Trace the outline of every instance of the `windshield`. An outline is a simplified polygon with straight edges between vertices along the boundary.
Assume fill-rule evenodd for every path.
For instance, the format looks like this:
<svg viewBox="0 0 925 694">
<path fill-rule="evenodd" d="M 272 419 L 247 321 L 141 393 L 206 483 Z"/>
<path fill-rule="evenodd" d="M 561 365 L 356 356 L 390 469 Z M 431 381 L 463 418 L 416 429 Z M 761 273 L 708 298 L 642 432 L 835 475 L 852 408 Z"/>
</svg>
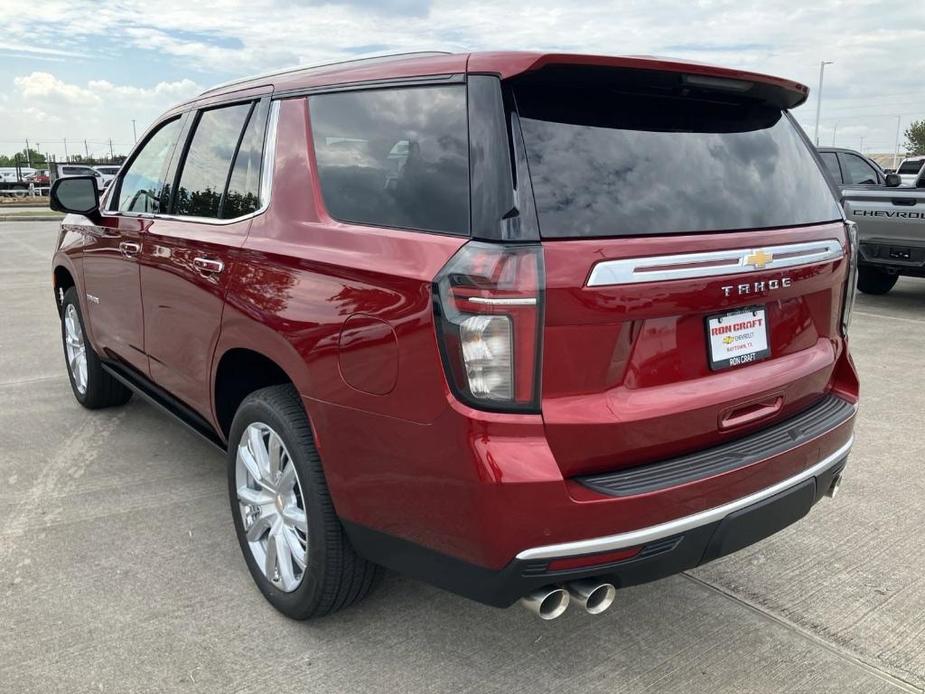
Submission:
<svg viewBox="0 0 925 694">
<path fill-rule="evenodd" d="M 812 153 L 788 117 L 777 108 L 723 97 L 698 99 L 672 94 L 634 93 L 601 87 L 533 84 L 514 88 L 543 237 L 619 236 L 768 228 L 810 224 L 841 219 L 839 206 Z"/>
<path fill-rule="evenodd" d="M 907 160 L 902 162 L 898 170 L 898 174 L 909 174 L 913 175 L 918 174 L 920 170 L 925 162 L 925 160 Z"/>
</svg>

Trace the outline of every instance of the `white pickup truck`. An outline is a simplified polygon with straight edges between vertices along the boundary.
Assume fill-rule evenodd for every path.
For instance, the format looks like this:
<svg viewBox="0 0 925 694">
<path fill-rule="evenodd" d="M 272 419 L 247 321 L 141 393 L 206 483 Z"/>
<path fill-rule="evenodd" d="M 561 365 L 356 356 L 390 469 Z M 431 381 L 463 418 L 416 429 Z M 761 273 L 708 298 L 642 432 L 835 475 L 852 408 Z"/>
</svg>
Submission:
<svg viewBox="0 0 925 694">
<path fill-rule="evenodd" d="M 859 249 L 858 289 L 868 294 L 885 294 L 893 288 L 899 276 L 925 277 L 925 171 L 915 181 L 917 187 L 900 187 L 900 176 L 888 173 L 886 186 L 852 185 L 842 187 L 842 201 L 847 217 L 858 224 Z"/>
<path fill-rule="evenodd" d="M 902 186 L 909 187 L 915 187 L 918 179 L 925 175 L 925 156 L 916 156 L 914 157 L 908 157 L 901 162 L 896 172 L 900 177 Z"/>
</svg>

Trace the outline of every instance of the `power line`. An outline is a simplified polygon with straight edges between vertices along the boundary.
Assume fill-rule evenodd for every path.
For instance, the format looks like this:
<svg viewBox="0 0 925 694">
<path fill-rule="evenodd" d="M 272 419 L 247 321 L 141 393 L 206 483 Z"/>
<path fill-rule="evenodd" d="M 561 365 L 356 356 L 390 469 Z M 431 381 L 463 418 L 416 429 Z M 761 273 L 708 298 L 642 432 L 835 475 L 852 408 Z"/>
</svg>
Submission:
<svg viewBox="0 0 925 694">
<path fill-rule="evenodd" d="M 911 104 L 918 106 L 925 104 L 925 97 L 921 97 L 915 100 L 911 100 L 903 104 L 871 104 L 867 106 L 859 107 L 854 107 L 843 109 L 836 108 L 827 110 L 827 113 L 846 113 L 855 112 L 872 108 L 881 108 L 894 106 L 907 106 Z"/>
</svg>

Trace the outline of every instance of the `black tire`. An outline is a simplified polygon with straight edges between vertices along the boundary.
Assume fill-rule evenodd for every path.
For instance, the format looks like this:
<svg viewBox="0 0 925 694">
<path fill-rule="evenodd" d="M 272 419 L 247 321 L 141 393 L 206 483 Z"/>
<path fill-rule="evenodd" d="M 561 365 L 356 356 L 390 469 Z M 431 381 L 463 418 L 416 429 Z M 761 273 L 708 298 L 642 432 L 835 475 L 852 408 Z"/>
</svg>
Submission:
<svg viewBox="0 0 925 694">
<path fill-rule="evenodd" d="M 132 397 L 132 391 L 103 369 L 98 356 L 87 338 L 87 333 L 79 302 L 76 287 L 71 287 L 65 292 L 61 307 L 61 333 L 67 371 L 74 396 L 81 405 L 89 410 L 123 405 Z M 67 358 L 67 347 L 66 318 L 69 306 L 73 306 L 80 326 L 86 359 L 87 383 L 82 393 Z"/>
<path fill-rule="evenodd" d="M 229 497 L 235 529 L 241 550 L 253 579 L 270 604 L 288 617 L 299 620 L 323 616 L 350 606 L 364 597 L 371 589 L 380 573 L 378 567 L 357 555 L 350 543 L 333 507 L 320 459 L 302 403 L 294 387 L 289 384 L 264 388 L 247 396 L 236 412 L 230 431 L 227 461 Z M 236 488 L 236 463 L 238 447 L 247 426 L 257 422 L 267 425 L 280 437 L 295 467 L 301 487 L 307 521 L 308 556 L 301 583 L 291 592 L 284 592 L 267 579 L 254 557 L 247 540 Z"/>
<path fill-rule="evenodd" d="M 898 279 L 898 274 L 893 273 L 889 273 L 878 268 L 867 266 L 862 266 L 858 268 L 858 281 L 857 286 L 860 291 L 867 294 L 878 295 L 882 295 L 888 293 L 895 285 Z"/>
</svg>

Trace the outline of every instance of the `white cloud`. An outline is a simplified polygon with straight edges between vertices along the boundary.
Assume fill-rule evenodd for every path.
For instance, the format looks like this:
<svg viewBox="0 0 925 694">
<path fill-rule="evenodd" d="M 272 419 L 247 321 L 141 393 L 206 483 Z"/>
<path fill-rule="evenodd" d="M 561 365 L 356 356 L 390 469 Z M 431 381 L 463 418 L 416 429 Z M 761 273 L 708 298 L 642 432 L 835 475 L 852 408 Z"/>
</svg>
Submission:
<svg viewBox="0 0 925 694">
<path fill-rule="evenodd" d="M 65 153 L 65 138 L 70 142 L 69 152 L 84 151 L 83 140 L 87 140 L 87 150 L 101 154 L 108 151 L 110 137 L 114 142 L 114 150 L 127 154 L 133 141 L 132 119 L 137 120 L 138 135 L 161 113 L 175 103 L 191 98 L 201 91 L 203 87 L 188 79 L 172 82 L 162 82 L 149 89 L 128 85 L 116 85 L 104 80 L 91 80 L 85 85 L 64 82 L 50 73 L 37 71 L 13 79 L 13 94 L 0 102 L 0 122 L 4 123 L 3 135 L 5 143 L 29 140 L 40 147 L 40 151 L 52 153 L 60 157 Z M 20 148 L 14 144 L 9 150 Z"/>
<path fill-rule="evenodd" d="M 816 86 L 820 59 L 836 61 L 827 68 L 822 138 L 827 144 L 835 129 L 853 139 L 842 144 L 856 147 L 865 136 L 865 148 L 890 149 L 895 136 L 895 112 L 925 119 L 925 96 L 921 75 L 925 73 L 925 4 L 919 0 L 889 3 L 872 0 L 776 0 L 721 0 L 680 3 L 675 0 L 648 0 L 644 2 L 582 2 L 563 0 L 367 0 L 250 0 L 247 4 L 232 0 L 193 4 L 187 0 L 159 0 L 154 11 L 148 0 L 114 2 L 5 0 L 5 37 L 18 53 L 31 46 L 37 58 L 62 58 L 57 51 L 83 55 L 91 72 L 94 60 L 107 58 L 119 45 L 129 61 L 133 48 L 155 50 L 167 66 L 216 75 L 219 80 L 292 64 L 321 62 L 368 50 L 408 50 L 450 46 L 460 49 L 543 49 L 612 54 L 649 54 L 668 55 L 777 74 Z M 797 110 L 798 119 L 812 128 L 813 105 Z M 48 36 L 49 45 L 37 45 Z"/>
</svg>

